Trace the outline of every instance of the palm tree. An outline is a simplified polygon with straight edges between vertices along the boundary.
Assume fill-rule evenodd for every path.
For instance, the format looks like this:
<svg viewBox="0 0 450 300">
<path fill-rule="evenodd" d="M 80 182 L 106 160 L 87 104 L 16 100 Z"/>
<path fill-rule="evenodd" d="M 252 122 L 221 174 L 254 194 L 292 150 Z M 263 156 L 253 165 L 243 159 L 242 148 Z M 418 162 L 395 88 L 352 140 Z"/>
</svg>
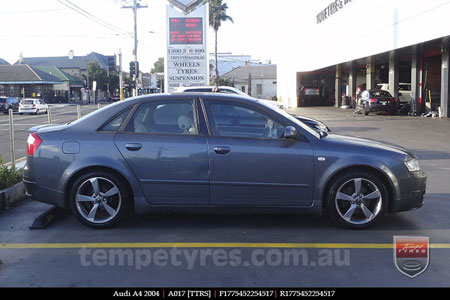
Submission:
<svg viewBox="0 0 450 300">
<path fill-rule="evenodd" d="M 204 2 L 210 3 L 209 10 L 209 22 L 210 26 L 214 29 L 215 37 L 215 64 L 214 77 L 214 81 L 217 85 L 219 81 L 218 62 L 217 52 L 218 48 L 217 46 L 218 42 L 218 31 L 222 24 L 222 22 L 229 21 L 233 22 L 232 18 L 226 14 L 226 10 L 228 9 L 228 5 L 221 0 L 205 0 Z"/>
</svg>

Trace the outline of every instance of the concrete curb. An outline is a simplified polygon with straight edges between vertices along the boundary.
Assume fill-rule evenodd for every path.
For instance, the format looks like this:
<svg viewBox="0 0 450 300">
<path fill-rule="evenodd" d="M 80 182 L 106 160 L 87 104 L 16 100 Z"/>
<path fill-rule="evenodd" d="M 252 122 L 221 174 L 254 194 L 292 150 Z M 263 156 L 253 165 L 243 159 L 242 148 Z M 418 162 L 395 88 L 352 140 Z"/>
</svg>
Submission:
<svg viewBox="0 0 450 300">
<path fill-rule="evenodd" d="M 4 189 L 0 191 L 0 210 L 4 210 L 6 208 L 11 206 L 20 201 L 25 199 L 26 198 L 25 189 L 23 182 L 19 182 L 11 187 Z"/>
</svg>

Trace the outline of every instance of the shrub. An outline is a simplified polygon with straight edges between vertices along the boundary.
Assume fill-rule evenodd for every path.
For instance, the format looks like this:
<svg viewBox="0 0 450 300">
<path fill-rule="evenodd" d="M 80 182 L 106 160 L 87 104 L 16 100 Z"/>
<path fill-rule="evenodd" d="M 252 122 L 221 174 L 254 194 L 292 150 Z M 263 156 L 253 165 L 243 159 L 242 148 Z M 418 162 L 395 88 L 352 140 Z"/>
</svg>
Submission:
<svg viewBox="0 0 450 300">
<path fill-rule="evenodd" d="M 23 171 L 23 170 L 15 168 L 5 166 L 0 155 L 0 190 L 10 187 L 19 182 L 22 181 Z"/>
</svg>

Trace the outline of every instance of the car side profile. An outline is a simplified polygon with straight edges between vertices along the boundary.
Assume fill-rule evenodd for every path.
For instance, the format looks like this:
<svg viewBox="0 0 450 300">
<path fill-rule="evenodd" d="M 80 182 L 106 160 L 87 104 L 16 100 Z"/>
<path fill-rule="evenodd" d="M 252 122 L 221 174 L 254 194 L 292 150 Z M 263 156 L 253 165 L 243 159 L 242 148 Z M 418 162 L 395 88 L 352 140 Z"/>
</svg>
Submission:
<svg viewBox="0 0 450 300">
<path fill-rule="evenodd" d="M 0 112 L 4 112 L 2 113 L 7 114 L 9 113 L 9 109 L 11 109 L 14 111 L 12 112 L 17 112 L 19 108 L 19 103 L 16 97 L 0 97 Z"/>
<path fill-rule="evenodd" d="M 116 224 L 131 212 L 142 214 L 153 208 L 164 207 L 209 208 L 252 208 L 259 207 L 324 210 L 338 224 L 348 228 L 361 229 L 369 227 L 380 220 L 384 214 L 422 207 L 426 188 L 426 175 L 421 169 L 417 158 L 405 149 L 373 141 L 333 134 L 320 134 L 284 111 L 275 110 L 260 102 L 246 97 L 218 94 L 185 93 L 150 95 L 132 98 L 109 105 L 72 123 L 64 125 L 44 125 L 31 128 L 27 144 L 27 161 L 24 170 L 24 179 L 27 195 L 33 199 L 70 210 L 81 223 L 94 228 L 110 227 Z"/>
</svg>

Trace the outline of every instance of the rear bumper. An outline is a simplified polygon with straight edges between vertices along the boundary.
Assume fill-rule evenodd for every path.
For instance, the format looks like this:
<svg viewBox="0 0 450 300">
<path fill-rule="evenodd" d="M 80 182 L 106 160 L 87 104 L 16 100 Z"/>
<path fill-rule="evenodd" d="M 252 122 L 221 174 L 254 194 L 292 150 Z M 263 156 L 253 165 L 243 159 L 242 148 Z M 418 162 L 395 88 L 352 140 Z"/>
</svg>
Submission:
<svg viewBox="0 0 450 300">
<path fill-rule="evenodd" d="M 385 105 L 380 104 L 376 103 L 370 103 L 369 106 L 369 108 L 371 112 L 384 111 L 392 111 L 396 109 L 396 108 L 395 104 L 390 103 Z"/>
<path fill-rule="evenodd" d="M 28 181 L 24 179 L 23 182 L 25 186 L 26 193 L 26 197 L 36 201 L 45 203 L 55 205 L 61 208 L 66 208 L 65 198 L 63 192 L 48 188 L 39 185 L 34 182 Z"/>
</svg>

